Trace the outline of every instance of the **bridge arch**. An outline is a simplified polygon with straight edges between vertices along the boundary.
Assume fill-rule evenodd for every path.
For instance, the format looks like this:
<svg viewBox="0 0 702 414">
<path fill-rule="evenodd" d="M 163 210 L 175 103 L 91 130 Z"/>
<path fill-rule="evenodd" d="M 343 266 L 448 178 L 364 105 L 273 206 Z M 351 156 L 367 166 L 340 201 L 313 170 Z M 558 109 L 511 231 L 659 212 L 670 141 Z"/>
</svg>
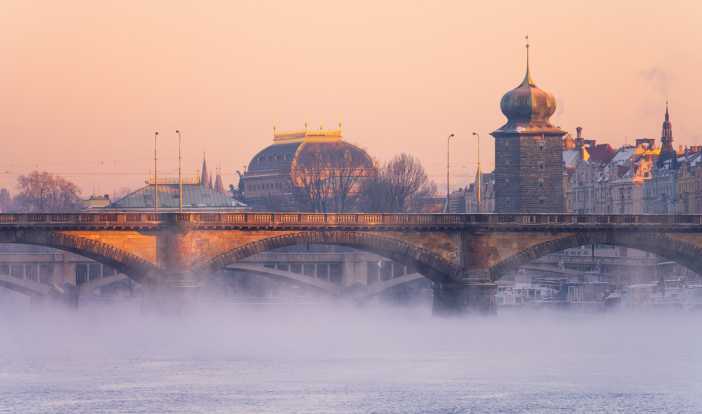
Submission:
<svg viewBox="0 0 702 414">
<path fill-rule="evenodd" d="M 29 230 L 20 229 L 13 231 L 0 231 L 0 243 L 11 244 L 23 244 L 49 247 L 77 254 L 109 266 L 137 281 L 144 284 L 156 283 L 157 267 L 143 259 L 135 255 L 97 240 L 89 239 L 54 231 L 40 230 Z"/>
<path fill-rule="evenodd" d="M 403 240 L 375 233 L 348 231 L 301 231 L 262 239 L 245 244 L 217 256 L 204 263 L 200 263 L 193 267 L 195 271 L 204 272 L 214 272 L 236 262 L 256 254 L 284 247 L 309 243 L 318 244 L 332 244 L 350 247 L 376 254 L 415 268 L 420 273 L 431 280 L 437 282 L 448 282 L 460 278 L 461 269 L 453 263 L 428 250 Z"/>
<path fill-rule="evenodd" d="M 50 286 L 37 282 L 29 280 L 20 279 L 7 275 L 0 275 L 0 287 L 4 288 L 23 295 L 33 297 L 39 297 L 46 296 L 53 292 Z"/>
<path fill-rule="evenodd" d="M 261 275 L 273 280 L 280 281 L 304 288 L 310 289 L 330 295 L 334 295 L 339 293 L 340 287 L 332 282 L 321 280 L 314 277 L 283 270 L 273 269 L 251 264 L 241 263 L 239 264 L 233 264 L 226 267 L 228 269 Z"/>
<path fill-rule="evenodd" d="M 697 273 L 702 275 L 702 248 L 695 244 L 684 240 L 674 239 L 663 233 L 647 232 L 625 232 L 608 231 L 604 232 L 584 232 L 552 240 L 532 246 L 500 261 L 489 269 L 492 280 L 498 279 L 507 272 L 529 263 L 543 256 L 579 246 L 594 244 L 602 244 L 620 246 L 645 251 L 682 265 Z"/>
</svg>

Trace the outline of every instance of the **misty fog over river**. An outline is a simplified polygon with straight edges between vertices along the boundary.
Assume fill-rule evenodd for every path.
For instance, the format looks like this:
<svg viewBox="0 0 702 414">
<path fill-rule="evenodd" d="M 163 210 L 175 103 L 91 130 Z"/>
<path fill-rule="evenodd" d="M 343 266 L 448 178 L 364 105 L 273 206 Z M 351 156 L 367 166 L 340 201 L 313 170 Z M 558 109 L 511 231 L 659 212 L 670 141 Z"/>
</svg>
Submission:
<svg viewBox="0 0 702 414">
<path fill-rule="evenodd" d="M 413 413 L 493 413 L 702 412 L 702 315 L 683 312 L 660 313 L 647 312 L 579 314 L 534 311 L 502 312 L 497 317 L 449 319 L 433 318 L 427 308 L 360 307 L 337 303 L 300 307 L 251 307 L 204 302 L 180 317 L 144 313 L 137 307 L 122 305 L 85 307 L 77 311 L 37 308 L 31 310 L 2 306 L 0 316 L 0 412 L 27 413 Z"/>
</svg>

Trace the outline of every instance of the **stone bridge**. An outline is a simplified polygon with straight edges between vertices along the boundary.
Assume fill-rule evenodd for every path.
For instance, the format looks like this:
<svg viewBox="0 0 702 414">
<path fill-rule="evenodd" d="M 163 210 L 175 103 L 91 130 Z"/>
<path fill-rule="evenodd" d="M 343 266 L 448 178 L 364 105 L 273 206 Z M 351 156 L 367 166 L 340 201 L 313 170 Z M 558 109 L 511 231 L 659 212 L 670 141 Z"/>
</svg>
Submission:
<svg viewBox="0 0 702 414">
<path fill-rule="evenodd" d="M 290 245 L 309 243 L 343 245 L 375 253 L 411 267 L 432 281 L 434 286 L 434 308 L 437 313 L 458 312 L 466 310 L 491 311 L 494 307 L 495 280 L 507 271 L 547 254 L 573 247 L 595 243 L 617 245 L 648 251 L 702 274 L 702 215 L 580 215 L 546 214 L 327 214 L 297 213 L 179 213 L 101 212 L 73 214 L 0 214 L 0 242 L 40 245 L 70 251 L 106 264 L 148 286 L 170 290 L 197 287 L 206 275 L 255 254 Z"/>
</svg>

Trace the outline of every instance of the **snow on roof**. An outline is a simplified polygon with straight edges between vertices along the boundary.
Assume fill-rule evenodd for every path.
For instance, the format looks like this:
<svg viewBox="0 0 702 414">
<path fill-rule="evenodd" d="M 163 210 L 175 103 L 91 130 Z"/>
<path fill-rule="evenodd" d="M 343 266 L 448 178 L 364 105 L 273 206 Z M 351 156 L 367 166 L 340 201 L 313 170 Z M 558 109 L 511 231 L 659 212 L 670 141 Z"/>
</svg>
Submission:
<svg viewBox="0 0 702 414">
<path fill-rule="evenodd" d="M 575 168 L 576 164 L 579 159 L 579 153 L 580 151 L 576 149 L 572 149 L 574 150 L 564 150 L 562 154 L 564 163 L 566 168 Z"/>
<path fill-rule="evenodd" d="M 635 148 L 630 146 L 626 146 L 619 149 L 611 161 L 612 164 L 621 164 L 631 159 L 631 158 L 635 153 Z"/>
</svg>

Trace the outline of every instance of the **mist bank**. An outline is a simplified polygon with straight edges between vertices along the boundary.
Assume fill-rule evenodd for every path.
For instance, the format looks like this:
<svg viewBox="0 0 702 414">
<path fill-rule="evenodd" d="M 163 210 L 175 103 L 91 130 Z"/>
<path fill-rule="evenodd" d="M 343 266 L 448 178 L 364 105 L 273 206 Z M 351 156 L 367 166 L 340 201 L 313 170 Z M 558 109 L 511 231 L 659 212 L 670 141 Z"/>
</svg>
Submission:
<svg viewBox="0 0 702 414">
<path fill-rule="evenodd" d="M 580 365 L 583 355 L 618 356 L 607 363 L 619 365 L 622 371 L 641 370 L 660 370 L 659 374 L 688 371 L 702 376 L 702 313 L 671 311 L 623 311 L 587 314 L 537 310 L 503 311 L 496 317 L 435 318 L 426 307 L 407 308 L 378 305 L 361 307 L 348 303 L 331 302 L 302 305 L 251 305 L 216 302 L 196 304 L 180 315 L 146 312 L 128 304 L 91 306 L 75 310 L 49 306 L 17 312 L 3 308 L 0 319 L 0 360 L 16 359 L 171 358 L 225 359 L 230 358 L 306 359 L 333 358 L 410 358 L 424 354 L 438 354 L 461 357 L 471 370 L 511 374 L 545 365 L 591 372 L 593 367 Z M 669 367 L 665 356 L 672 352 L 687 356 L 688 365 Z"/>
<path fill-rule="evenodd" d="M 122 305 L 85 307 L 75 312 L 47 307 L 18 312 L 0 305 L 0 396 L 0 411 L 23 412 L 210 412 L 233 413 L 328 412 L 347 413 L 368 412 L 439 413 L 496 412 L 642 412 L 699 412 L 702 407 L 702 349 L 701 314 L 676 312 L 622 312 L 585 314 L 545 311 L 502 312 L 498 316 L 448 319 L 432 317 L 428 308 L 370 306 L 362 308 L 342 302 L 299 306 L 255 306 L 213 302 L 196 305 L 180 316 L 142 312 L 138 307 Z"/>
</svg>

